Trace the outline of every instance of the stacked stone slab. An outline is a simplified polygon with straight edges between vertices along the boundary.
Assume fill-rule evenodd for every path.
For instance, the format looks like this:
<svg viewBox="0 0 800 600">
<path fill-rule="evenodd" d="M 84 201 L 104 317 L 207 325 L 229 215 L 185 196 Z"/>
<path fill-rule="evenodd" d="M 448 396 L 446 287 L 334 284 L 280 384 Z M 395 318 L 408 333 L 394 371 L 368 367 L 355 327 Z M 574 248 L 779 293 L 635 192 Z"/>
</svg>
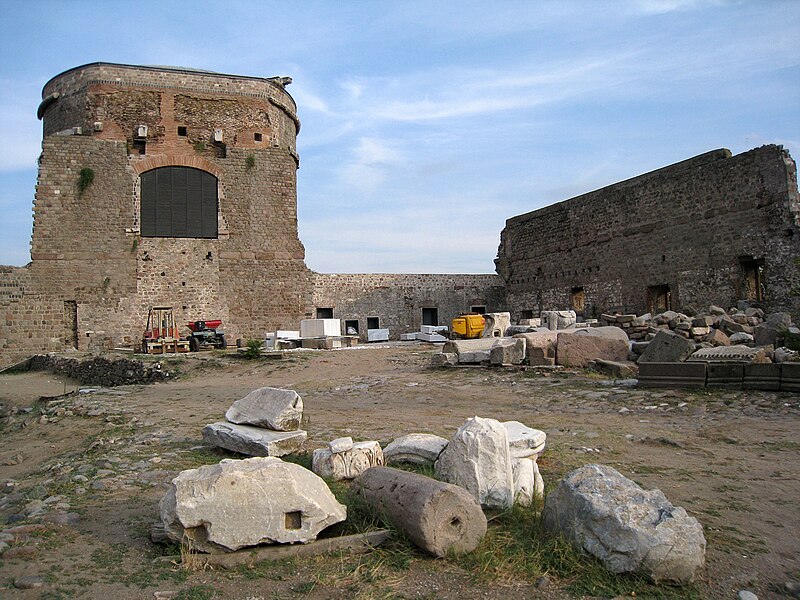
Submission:
<svg viewBox="0 0 800 600">
<path fill-rule="evenodd" d="M 300 450 L 308 434 L 299 428 L 302 419 L 303 405 L 301 397 L 294 390 L 266 387 L 255 390 L 243 398 L 234 402 L 225 415 L 227 420 L 207 425 L 203 430 L 203 437 L 206 442 L 232 451 L 252 456 L 281 456 Z"/>
<path fill-rule="evenodd" d="M 330 442 L 327 447 L 314 450 L 312 460 L 312 471 L 324 478 L 336 481 L 355 478 L 371 467 L 384 465 L 384 456 L 379 443 L 375 441 L 358 442 L 354 443 L 350 437 L 336 439 Z"/>
</svg>

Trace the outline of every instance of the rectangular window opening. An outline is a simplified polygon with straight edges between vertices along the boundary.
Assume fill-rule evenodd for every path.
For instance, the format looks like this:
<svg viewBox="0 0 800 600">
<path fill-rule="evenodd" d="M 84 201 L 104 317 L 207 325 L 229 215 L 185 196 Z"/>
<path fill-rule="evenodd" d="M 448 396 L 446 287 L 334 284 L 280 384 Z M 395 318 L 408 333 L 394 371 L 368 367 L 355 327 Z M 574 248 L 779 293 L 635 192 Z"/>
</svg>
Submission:
<svg viewBox="0 0 800 600">
<path fill-rule="evenodd" d="M 438 308 L 434 307 L 428 307 L 426 308 L 422 308 L 422 325 L 437 326 L 439 325 Z"/>
<path fill-rule="evenodd" d="M 177 135 L 181 137 L 185 137 L 188 135 L 187 131 L 187 127 L 183 126 L 178 126 L 177 129 Z"/>
<path fill-rule="evenodd" d="M 254 133 L 254 141 L 257 142 L 261 142 L 263 141 L 263 137 L 262 133 Z"/>
<path fill-rule="evenodd" d="M 534 314 L 533 310 L 522 310 L 520 314 L 520 318 L 523 319 L 532 319 L 534 318 Z"/>
<path fill-rule="evenodd" d="M 316 319 L 331 319 L 335 317 L 333 315 L 335 310 L 331 307 L 326 307 L 322 308 L 316 308 Z"/>
<path fill-rule="evenodd" d="M 146 155 L 146 142 L 143 140 L 134 140 L 131 144 L 131 150 L 130 154 Z"/>
<path fill-rule="evenodd" d="M 481 315 L 486 313 L 486 306 L 477 305 L 475 306 L 471 306 L 470 308 L 470 312 L 473 313 L 481 314 Z"/>
<path fill-rule="evenodd" d="M 298 530 L 302 528 L 302 511 L 293 511 L 285 513 L 285 529 L 290 530 Z"/>
<path fill-rule="evenodd" d="M 367 329 L 379 329 L 380 327 L 379 321 L 379 317 L 367 317 Z"/>
<path fill-rule="evenodd" d="M 352 320 L 345 320 L 345 329 L 346 335 L 359 335 L 359 322 L 356 318 Z"/>
</svg>

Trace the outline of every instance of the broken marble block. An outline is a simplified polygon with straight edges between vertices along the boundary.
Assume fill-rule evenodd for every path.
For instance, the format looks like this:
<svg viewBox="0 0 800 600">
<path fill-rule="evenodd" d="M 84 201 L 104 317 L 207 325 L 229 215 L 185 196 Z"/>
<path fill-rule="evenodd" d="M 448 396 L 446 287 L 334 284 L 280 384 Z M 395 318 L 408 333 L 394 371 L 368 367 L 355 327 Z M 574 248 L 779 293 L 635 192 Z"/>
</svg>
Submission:
<svg viewBox="0 0 800 600">
<path fill-rule="evenodd" d="M 383 449 L 384 458 L 387 464 L 409 463 L 423 465 L 433 465 L 443 450 L 449 444 L 447 440 L 439 436 L 431 434 L 415 433 L 398 437 Z"/>
<path fill-rule="evenodd" d="M 343 437 L 332 440 L 328 444 L 328 448 L 330 452 L 334 454 L 343 452 L 353 449 L 354 443 L 351 437 Z"/>
<path fill-rule="evenodd" d="M 384 456 L 378 441 L 356 442 L 352 448 L 345 451 L 334 453 L 328 448 L 315 449 L 312 458 L 312 471 L 322 477 L 336 481 L 355 478 L 369 468 L 376 466 L 382 466 L 384 462 Z"/>
<path fill-rule="evenodd" d="M 274 431 L 262 428 L 225 422 L 218 422 L 207 425 L 203 428 L 203 439 L 208 443 L 232 451 L 251 456 L 267 456 L 276 457 L 289 454 L 300 449 L 307 438 L 307 433 L 301 430 L 286 432 Z"/>
<path fill-rule="evenodd" d="M 545 527 L 562 534 L 576 546 L 601 560 L 607 569 L 615 573 L 630 572 L 641 573 L 654 581 L 681 585 L 691 583 L 704 564 L 706 543 L 701 524 L 682 508 L 673 505 L 659 489 L 645 490 L 610 467 L 602 465 L 587 465 L 569 473 L 547 497 L 543 517 Z"/>
<path fill-rule="evenodd" d="M 170 489 L 160 502 L 160 514 L 167 536 L 177 542 L 190 542 L 193 548 L 205 552 L 233 551 L 245 547 L 268 543 L 306 543 L 314 540 L 322 529 L 346 519 L 346 507 L 339 503 L 321 478 L 299 465 L 285 462 L 273 457 L 261 457 L 241 460 L 224 460 L 219 463 L 181 472 L 172 482 Z"/>
<path fill-rule="evenodd" d="M 544 495 L 544 484 L 536 462 L 529 458 L 512 458 L 512 468 L 514 487 L 514 493 L 515 503 L 525 506 L 532 506 L 534 499 L 543 499 Z"/>
<path fill-rule="evenodd" d="M 526 356 L 526 340 L 523 338 L 513 338 L 509 339 L 504 339 L 502 343 L 499 341 L 491 348 L 489 360 L 491 365 L 506 365 L 521 364 Z"/>
<path fill-rule="evenodd" d="M 482 506 L 493 508 L 506 508 L 512 506 L 514 499 L 514 491 L 511 459 L 505 427 L 498 421 L 491 419 L 484 419 L 476 416 L 466 421 L 457 431 L 434 465 L 437 478 L 464 488 L 474 496 Z"/>
<path fill-rule="evenodd" d="M 510 451 L 512 458 L 536 458 L 544 449 L 546 441 L 546 434 L 542 431 L 528 427 L 517 421 L 510 421 L 502 423 L 506 431 Z"/>
<path fill-rule="evenodd" d="M 293 431 L 298 429 L 302 418 L 303 404 L 301 397 L 293 390 L 268 387 L 264 387 L 253 391 L 243 398 L 234 402 L 225 414 L 225 418 L 232 423 L 262 427 L 278 431 Z"/>
</svg>

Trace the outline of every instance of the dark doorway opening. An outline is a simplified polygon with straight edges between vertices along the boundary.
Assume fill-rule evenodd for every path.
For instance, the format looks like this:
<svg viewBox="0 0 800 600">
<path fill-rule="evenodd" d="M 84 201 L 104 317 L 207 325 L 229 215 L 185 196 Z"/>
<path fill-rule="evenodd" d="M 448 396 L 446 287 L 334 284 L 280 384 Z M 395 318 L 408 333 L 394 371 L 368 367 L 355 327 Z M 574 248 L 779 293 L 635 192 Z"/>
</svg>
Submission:
<svg viewBox="0 0 800 600">
<path fill-rule="evenodd" d="M 763 272 L 765 263 L 764 259 L 756 259 L 750 256 L 746 256 L 739 259 L 742 271 L 742 277 L 739 294 L 741 299 L 756 302 L 760 302 L 765 300 L 765 294 L 763 278 Z"/>
<path fill-rule="evenodd" d="M 585 310 L 585 291 L 583 287 L 575 287 L 571 289 L 570 298 L 571 298 L 570 302 L 572 310 L 576 312 L 577 314 L 582 315 Z"/>
<path fill-rule="evenodd" d="M 434 307 L 429 308 L 422 308 L 422 325 L 437 326 L 439 325 L 438 308 Z"/>
<path fill-rule="evenodd" d="M 672 306 L 670 289 L 668 285 L 657 285 L 647 287 L 646 303 L 647 309 L 653 315 L 664 312 L 667 310 L 671 310 Z"/>
<path fill-rule="evenodd" d="M 367 317 L 367 328 L 368 330 L 373 329 L 379 329 L 380 327 L 379 321 L 380 323 L 379 317 Z"/>
</svg>

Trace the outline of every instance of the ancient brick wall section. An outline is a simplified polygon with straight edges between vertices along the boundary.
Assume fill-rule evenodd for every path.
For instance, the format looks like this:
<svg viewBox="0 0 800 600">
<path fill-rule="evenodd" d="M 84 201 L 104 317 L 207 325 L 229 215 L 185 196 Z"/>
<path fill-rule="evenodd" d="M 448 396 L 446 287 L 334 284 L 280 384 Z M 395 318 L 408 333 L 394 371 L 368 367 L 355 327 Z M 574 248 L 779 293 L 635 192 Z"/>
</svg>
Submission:
<svg viewBox="0 0 800 600">
<path fill-rule="evenodd" d="M 786 150 L 771 144 L 732 157 L 728 150 L 717 150 L 508 220 L 502 234 L 496 265 L 507 286 L 512 317 L 536 316 L 542 310 L 567 308 L 582 301 L 586 317 L 613 309 L 640 313 L 657 308 L 667 291 L 672 308 L 692 307 L 703 309 L 713 303 L 730 308 L 738 299 L 759 300 L 767 310 L 787 310 L 800 319 L 800 229 L 796 166 Z"/>
<path fill-rule="evenodd" d="M 484 307 L 489 312 L 505 310 L 505 289 L 502 281 L 497 275 L 439 274 L 317 274 L 314 275 L 314 288 L 313 304 L 315 309 L 326 308 L 333 309 L 333 317 L 341 319 L 343 328 L 348 320 L 358 321 L 358 331 L 360 336 L 366 340 L 367 318 L 377 317 L 379 327 L 389 329 L 390 339 L 398 339 L 401 333 L 419 331 L 422 324 L 423 309 L 437 309 L 439 324 L 449 326 L 452 319 L 474 307 Z"/>
</svg>

